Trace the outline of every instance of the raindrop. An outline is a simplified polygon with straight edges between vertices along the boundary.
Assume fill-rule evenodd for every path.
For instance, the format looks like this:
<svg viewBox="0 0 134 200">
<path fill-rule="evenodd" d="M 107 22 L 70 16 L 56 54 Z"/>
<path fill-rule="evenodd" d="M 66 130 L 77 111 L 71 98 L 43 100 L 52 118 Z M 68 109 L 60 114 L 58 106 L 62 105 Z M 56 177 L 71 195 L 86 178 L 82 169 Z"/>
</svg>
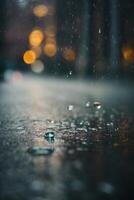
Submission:
<svg viewBox="0 0 134 200">
<path fill-rule="evenodd" d="M 54 151 L 54 149 L 49 147 L 32 147 L 28 149 L 28 153 L 29 153 L 36 156 L 37 154 L 37 156 L 44 155 L 49 155 L 53 153 Z"/>
<path fill-rule="evenodd" d="M 70 77 L 72 75 L 72 71 L 70 71 L 69 73 Z"/>
<path fill-rule="evenodd" d="M 93 104 L 96 109 L 101 109 L 101 107 L 102 107 L 100 102 L 96 101 L 93 103 Z"/>
<path fill-rule="evenodd" d="M 88 102 L 86 103 L 86 107 L 90 107 L 90 104 L 92 103 Z"/>
<path fill-rule="evenodd" d="M 69 111 L 71 111 L 75 108 L 74 107 L 73 105 L 69 105 L 68 108 Z"/>
</svg>

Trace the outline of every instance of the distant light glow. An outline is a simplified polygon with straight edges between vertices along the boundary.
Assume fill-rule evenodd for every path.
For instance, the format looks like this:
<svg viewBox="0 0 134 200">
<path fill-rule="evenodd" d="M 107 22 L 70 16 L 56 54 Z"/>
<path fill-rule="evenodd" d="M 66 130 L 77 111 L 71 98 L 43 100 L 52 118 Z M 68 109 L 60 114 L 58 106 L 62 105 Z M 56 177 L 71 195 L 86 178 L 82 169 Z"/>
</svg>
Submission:
<svg viewBox="0 0 134 200">
<path fill-rule="evenodd" d="M 12 83 L 16 83 L 17 81 L 17 83 L 21 81 L 22 81 L 23 77 L 22 73 L 18 71 L 8 70 L 6 70 L 4 74 L 4 76 L 5 80 Z"/>
<path fill-rule="evenodd" d="M 23 59 L 26 64 L 30 64 L 34 63 L 36 59 L 36 55 L 34 51 L 30 50 L 28 50 L 24 53 L 23 58 Z"/>
<path fill-rule="evenodd" d="M 105 182 L 101 182 L 100 184 L 99 182 L 99 190 L 104 193 L 108 194 L 112 194 L 114 191 L 114 186 L 110 183 Z"/>
<path fill-rule="evenodd" d="M 53 25 L 48 25 L 50 26 L 46 27 L 45 31 L 45 35 L 48 37 L 55 37 L 56 33 L 56 27 Z"/>
<path fill-rule="evenodd" d="M 29 42 L 31 46 L 36 47 L 40 45 L 43 40 L 44 36 L 42 31 L 40 29 L 36 29 L 32 31 L 29 36 Z"/>
<path fill-rule="evenodd" d="M 134 62 L 134 50 L 130 47 L 124 47 L 123 49 L 122 47 L 122 52 L 124 60 L 129 63 L 130 63 Z"/>
<path fill-rule="evenodd" d="M 44 47 L 44 52 L 48 57 L 52 57 L 56 55 L 57 51 L 57 47 L 56 44 L 52 43 L 46 43 Z"/>
<path fill-rule="evenodd" d="M 27 5 L 28 1 L 26 0 L 18 0 L 18 2 L 16 3 L 18 3 L 20 7 L 25 7 Z"/>
<path fill-rule="evenodd" d="M 38 47 L 33 47 L 32 49 L 35 53 L 36 54 L 36 58 L 38 58 L 41 54 L 42 52 L 41 47 L 37 46 Z"/>
<path fill-rule="evenodd" d="M 76 54 L 74 50 L 70 48 L 65 48 L 63 52 L 63 56 L 65 60 L 66 59 L 68 61 L 74 61 L 76 58 Z"/>
<path fill-rule="evenodd" d="M 54 38 L 49 37 L 47 38 L 46 39 L 46 43 L 52 43 L 56 45 L 56 39 Z"/>
<path fill-rule="evenodd" d="M 55 8 L 51 6 L 49 6 L 48 11 L 48 15 L 53 16 L 55 13 Z"/>
<path fill-rule="evenodd" d="M 36 60 L 31 66 L 31 70 L 35 73 L 40 73 L 44 71 L 44 65 L 42 61 L 40 60 Z"/>
<path fill-rule="evenodd" d="M 36 16 L 40 18 L 46 16 L 48 14 L 48 10 L 47 6 L 46 6 L 42 4 L 38 5 L 33 8 L 33 14 Z"/>
</svg>

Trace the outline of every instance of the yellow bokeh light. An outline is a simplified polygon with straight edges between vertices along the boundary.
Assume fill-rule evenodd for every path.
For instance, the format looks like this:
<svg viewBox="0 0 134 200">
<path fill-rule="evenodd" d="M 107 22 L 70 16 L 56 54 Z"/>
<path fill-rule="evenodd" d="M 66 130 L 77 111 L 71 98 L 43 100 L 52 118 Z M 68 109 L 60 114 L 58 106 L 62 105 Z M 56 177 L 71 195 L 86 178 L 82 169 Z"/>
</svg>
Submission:
<svg viewBox="0 0 134 200">
<path fill-rule="evenodd" d="M 126 47 L 122 48 L 123 57 L 125 61 L 130 63 L 134 61 L 134 50 L 130 47 Z"/>
<path fill-rule="evenodd" d="M 48 9 L 45 5 L 41 4 L 42 5 L 38 5 L 33 8 L 33 14 L 38 17 L 40 18 L 46 16 L 48 13 Z"/>
<path fill-rule="evenodd" d="M 40 45 L 43 40 L 44 36 L 41 30 L 37 29 L 36 29 L 32 31 L 29 36 L 29 42 L 31 46 L 36 47 Z"/>
<path fill-rule="evenodd" d="M 74 50 L 70 48 L 65 48 L 63 54 L 64 59 L 66 59 L 68 61 L 74 61 L 76 58 L 76 54 Z"/>
<path fill-rule="evenodd" d="M 34 63 L 36 59 L 36 55 L 34 51 L 30 50 L 28 50 L 24 53 L 23 58 L 23 59 L 26 64 L 30 64 Z"/>
<path fill-rule="evenodd" d="M 56 55 L 57 51 L 57 47 L 56 44 L 52 43 L 46 43 L 45 47 L 44 48 L 44 52 L 48 57 L 52 57 Z"/>
</svg>

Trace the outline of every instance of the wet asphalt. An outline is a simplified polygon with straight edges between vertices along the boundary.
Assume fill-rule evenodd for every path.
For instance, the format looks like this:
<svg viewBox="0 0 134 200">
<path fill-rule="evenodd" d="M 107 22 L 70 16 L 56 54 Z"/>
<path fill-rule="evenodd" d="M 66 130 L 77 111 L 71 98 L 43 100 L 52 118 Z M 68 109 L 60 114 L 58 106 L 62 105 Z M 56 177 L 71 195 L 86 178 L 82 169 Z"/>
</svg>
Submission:
<svg viewBox="0 0 134 200">
<path fill-rule="evenodd" d="M 24 76 L 0 83 L 0 200 L 91 200 L 124 200 L 133 199 L 134 193 L 134 119 L 134 109 L 133 84 L 121 82 L 96 81 L 68 80 L 49 78 L 42 78 L 29 76 Z"/>
</svg>

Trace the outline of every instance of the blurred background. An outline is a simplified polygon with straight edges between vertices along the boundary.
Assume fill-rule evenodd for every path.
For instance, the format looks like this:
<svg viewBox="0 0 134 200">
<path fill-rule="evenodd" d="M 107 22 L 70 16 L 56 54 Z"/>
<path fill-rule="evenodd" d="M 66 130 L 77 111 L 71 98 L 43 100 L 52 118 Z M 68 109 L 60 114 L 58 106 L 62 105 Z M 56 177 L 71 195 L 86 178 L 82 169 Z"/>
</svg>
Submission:
<svg viewBox="0 0 134 200">
<path fill-rule="evenodd" d="M 134 74 L 134 0 L 2 0 L 0 6 L 0 190 L 0 200 L 98 200 L 132 200 L 134 195 L 133 183 L 134 178 L 134 86 L 133 78 Z"/>
<path fill-rule="evenodd" d="M 4 0 L 0 6 L 0 76 L 7 79 L 14 70 L 17 74 L 17 76 L 21 76 L 21 72 L 25 72 L 45 75 L 60 76 L 67 78 L 73 77 L 96 78 L 111 78 L 132 79 L 134 74 L 134 17 L 133 13 L 134 7 L 134 0 L 87 0 L 35 0 Z"/>
</svg>

